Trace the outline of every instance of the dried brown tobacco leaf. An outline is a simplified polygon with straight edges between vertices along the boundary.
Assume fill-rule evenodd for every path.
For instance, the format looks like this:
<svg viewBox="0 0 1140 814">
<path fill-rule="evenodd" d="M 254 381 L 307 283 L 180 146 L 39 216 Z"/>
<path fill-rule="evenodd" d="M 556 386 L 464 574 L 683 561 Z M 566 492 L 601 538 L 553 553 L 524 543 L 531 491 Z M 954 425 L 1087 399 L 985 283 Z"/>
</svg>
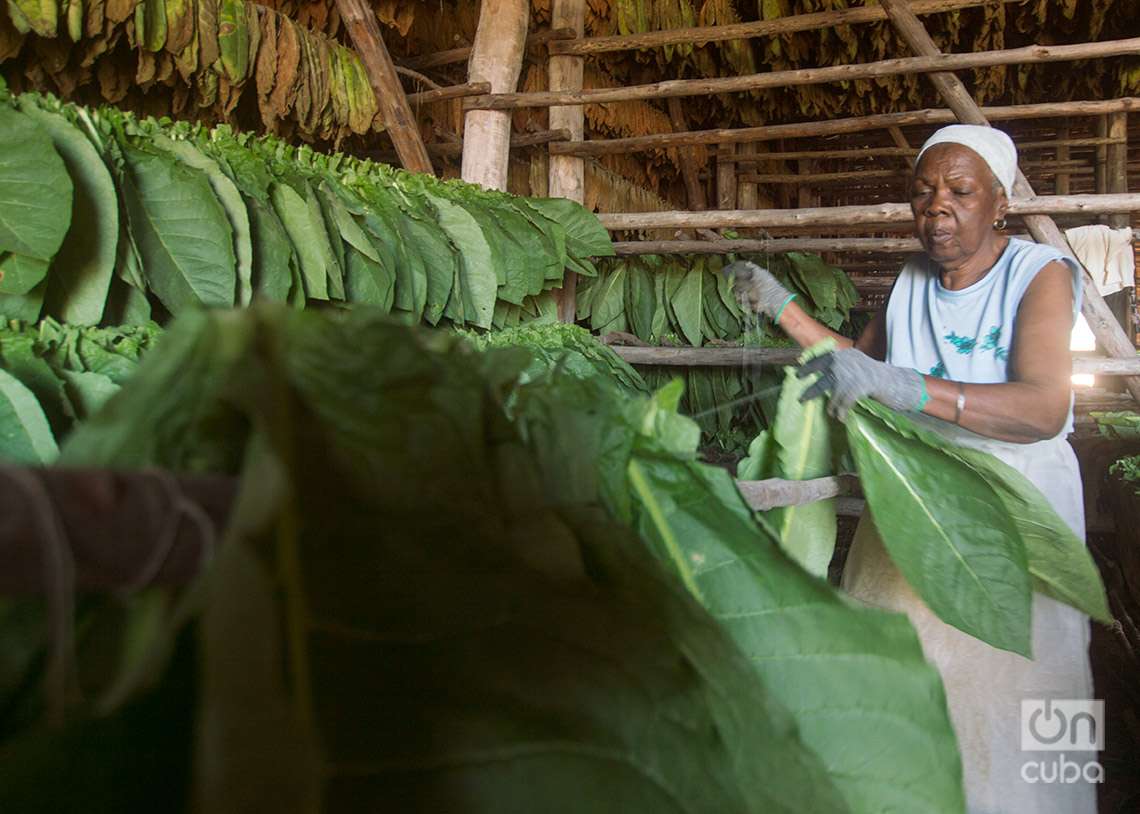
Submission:
<svg viewBox="0 0 1140 814">
<path fill-rule="evenodd" d="M 165 0 L 167 32 L 166 50 L 172 54 L 179 54 L 189 45 L 193 38 L 196 26 L 196 20 L 197 14 L 194 0 Z"/>
<path fill-rule="evenodd" d="M 218 42 L 218 0 L 197 0 L 197 25 L 199 56 L 198 61 L 201 69 L 209 69 L 219 58 L 220 53 Z"/>
<path fill-rule="evenodd" d="M 286 17 L 276 16 L 278 30 L 276 48 L 277 59 L 275 83 L 269 97 L 269 106 L 277 119 L 285 119 L 292 109 L 295 101 L 301 56 L 299 34 L 293 23 Z"/>
</svg>

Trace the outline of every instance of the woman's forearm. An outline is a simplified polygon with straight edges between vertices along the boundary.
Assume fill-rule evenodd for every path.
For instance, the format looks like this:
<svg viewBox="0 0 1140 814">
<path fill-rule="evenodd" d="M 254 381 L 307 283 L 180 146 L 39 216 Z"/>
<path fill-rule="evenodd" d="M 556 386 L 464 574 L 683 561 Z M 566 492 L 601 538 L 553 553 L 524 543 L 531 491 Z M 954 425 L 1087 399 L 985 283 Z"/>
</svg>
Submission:
<svg viewBox="0 0 1140 814">
<path fill-rule="evenodd" d="M 1054 437 L 1063 429 L 1069 410 L 1069 393 L 1056 386 L 1021 382 L 997 384 L 965 384 L 924 376 L 929 399 L 923 409 L 925 413 L 950 422 L 983 436 L 1015 443 L 1030 443 Z M 958 401 L 960 393 L 964 393 L 964 404 L 959 416 Z"/>
<path fill-rule="evenodd" d="M 811 317 L 793 300 L 786 305 L 777 323 L 781 329 L 801 347 L 808 348 L 827 338 L 831 338 L 835 340 L 839 348 L 847 348 L 855 345 L 852 340 L 831 330 L 821 323 Z"/>
</svg>

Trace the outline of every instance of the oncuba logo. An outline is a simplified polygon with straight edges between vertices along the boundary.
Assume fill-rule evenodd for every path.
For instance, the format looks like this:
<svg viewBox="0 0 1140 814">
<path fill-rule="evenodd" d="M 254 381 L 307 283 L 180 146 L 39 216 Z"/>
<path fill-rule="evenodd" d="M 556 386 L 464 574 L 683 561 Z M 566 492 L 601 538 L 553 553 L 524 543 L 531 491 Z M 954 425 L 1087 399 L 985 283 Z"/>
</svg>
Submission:
<svg viewBox="0 0 1140 814">
<path fill-rule="evenodd" d="M 1024 762 L 1021 772 L 1022 779 L 1029 783 L 1101 783 L 1104 779 L 1103 767 L 1095 759 L 1095 753 L 1104 748 L 1104 704 L 1102 700 L 1080 699 L 1030 699 L 1021 701 L 1021 751 L 1062 753 Z M 1085 753 L 1070 756 L 1064 753 Z"/>
</svg>

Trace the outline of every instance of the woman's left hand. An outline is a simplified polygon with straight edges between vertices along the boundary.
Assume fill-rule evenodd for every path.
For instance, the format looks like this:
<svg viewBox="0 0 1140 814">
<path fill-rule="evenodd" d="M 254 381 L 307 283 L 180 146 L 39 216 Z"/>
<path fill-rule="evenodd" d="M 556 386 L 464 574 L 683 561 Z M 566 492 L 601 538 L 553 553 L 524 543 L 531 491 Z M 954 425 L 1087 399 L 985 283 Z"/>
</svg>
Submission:
<svg viewBox="0 0 1140 814">
<path fill-rule="evenodd" d="M 924 377 L 913 369 L 902 368 L 874 360 L 861 351 L 851 348 L 837 350 L 808 361 L 798 372 L 799 379 L 819 372 L 820 378 L 805 390 L 799 401 L 804 402 L 830 392 L 829 413 L 843 421 L 849 409 L 861 398 L 870 397 L 891 408 L 902 411 L 917 411 L 923 407 L 927 399 Z"/>
</svg>

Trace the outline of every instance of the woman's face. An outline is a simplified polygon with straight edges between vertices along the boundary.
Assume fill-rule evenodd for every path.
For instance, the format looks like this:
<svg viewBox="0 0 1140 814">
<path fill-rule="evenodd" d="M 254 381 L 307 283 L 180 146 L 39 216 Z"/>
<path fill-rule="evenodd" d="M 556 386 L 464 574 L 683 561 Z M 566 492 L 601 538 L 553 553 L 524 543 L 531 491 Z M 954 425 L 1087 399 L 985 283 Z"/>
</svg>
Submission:
<svg viewBox="0 0 1140 814">
<path fill-rule="evenodd" d="M 924 153 L 916 169 L 911 189 L 911 205 L 918 237 L 929 256 L 945 268 L 952 270 L 965 264 L 981 250 L 992 247 L 1000 237 L 993 227 L 994 222 L 1003 217 L 1008 205 L 1004 191 L 996 181 L 989 167 L 977 153 L 959 144 L 937 144 Z"/>
</svg>

